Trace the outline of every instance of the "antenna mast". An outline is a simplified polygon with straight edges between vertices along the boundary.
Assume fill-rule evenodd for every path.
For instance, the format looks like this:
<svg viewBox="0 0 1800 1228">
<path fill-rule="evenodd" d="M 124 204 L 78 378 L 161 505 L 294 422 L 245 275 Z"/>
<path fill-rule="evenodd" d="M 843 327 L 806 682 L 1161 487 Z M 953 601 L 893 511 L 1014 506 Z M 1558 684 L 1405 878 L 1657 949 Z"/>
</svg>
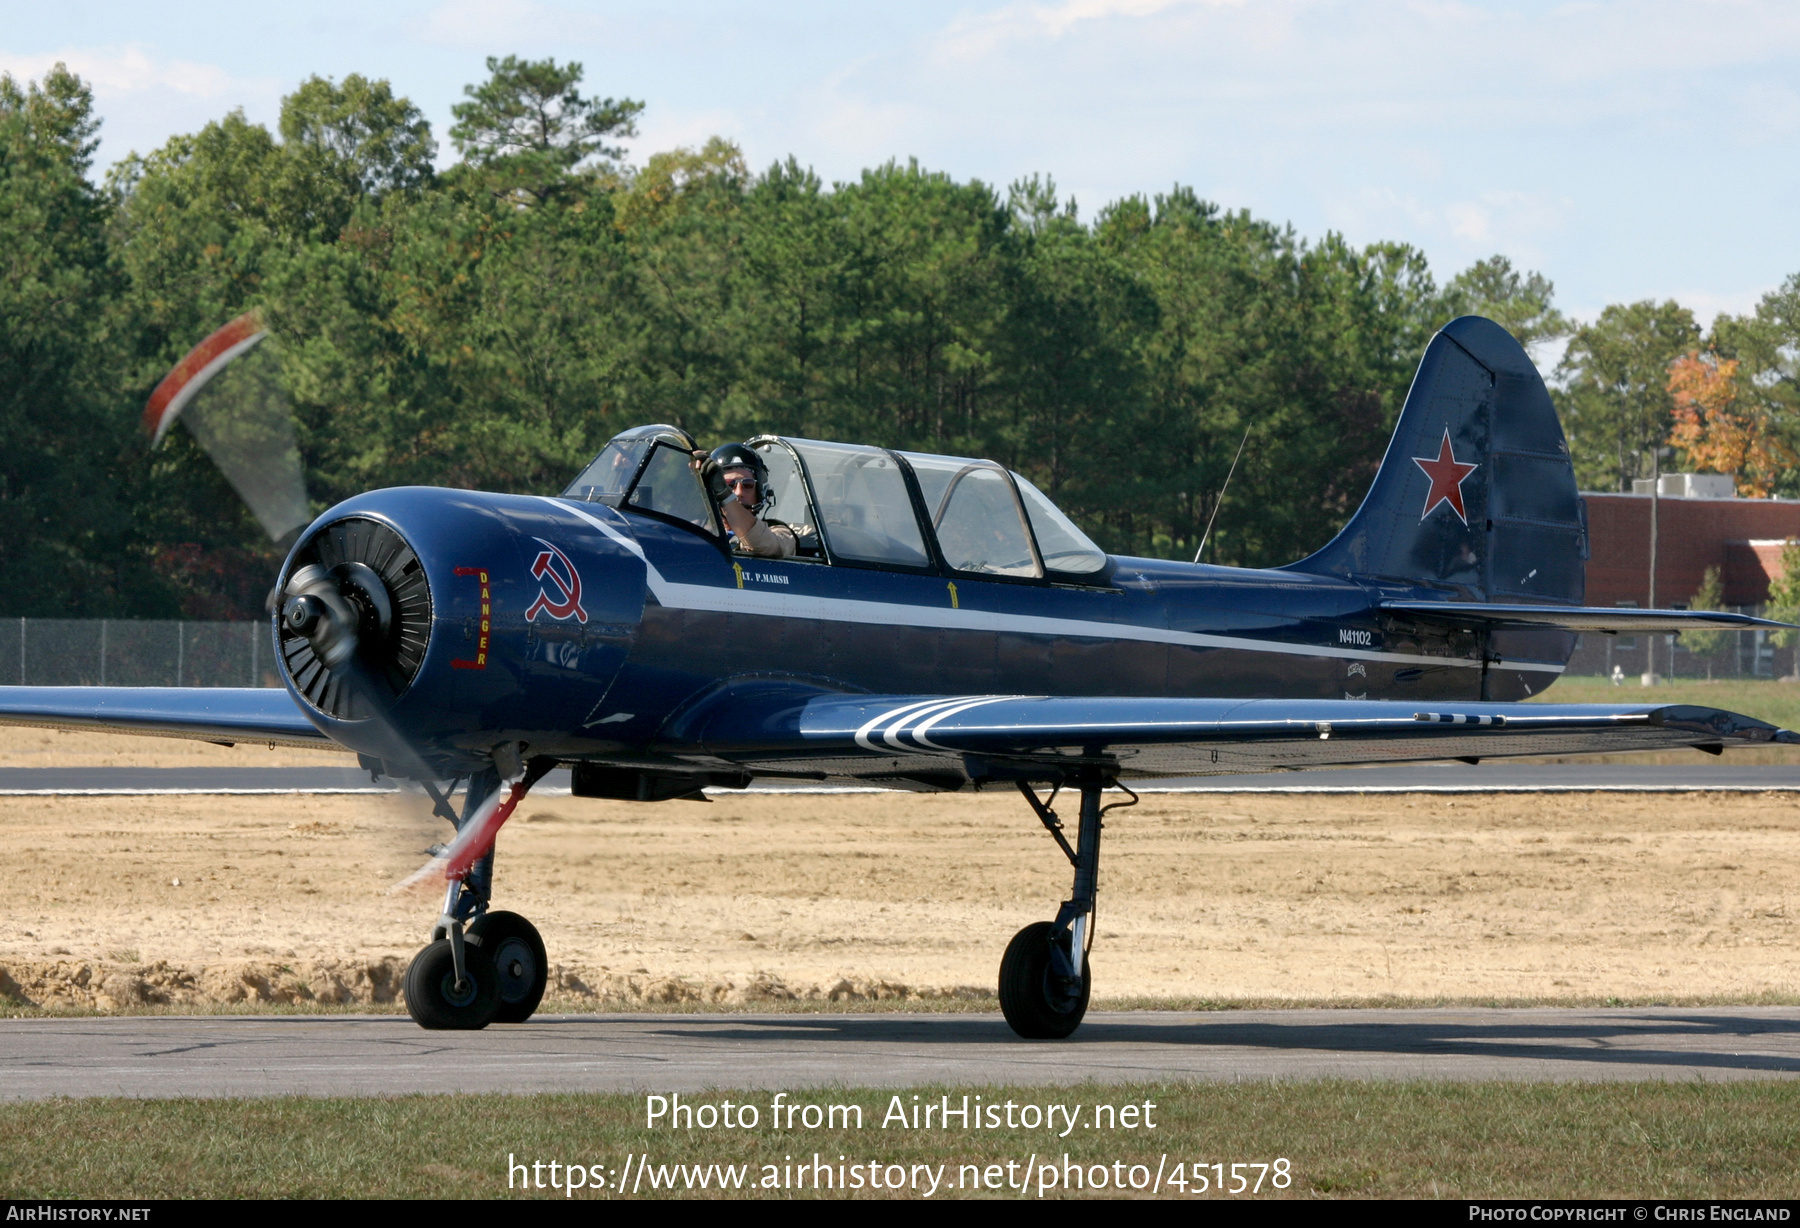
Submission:
<svg viewBox="0 0 1800 1228">
<path fill-rule="evenodd" d="M 1195 554 L 1193 562 L 1198 564 L 1231 481 L 1249 435 L 1251 428 L 1247 427 L 1221 489 Z"/>
</svg>

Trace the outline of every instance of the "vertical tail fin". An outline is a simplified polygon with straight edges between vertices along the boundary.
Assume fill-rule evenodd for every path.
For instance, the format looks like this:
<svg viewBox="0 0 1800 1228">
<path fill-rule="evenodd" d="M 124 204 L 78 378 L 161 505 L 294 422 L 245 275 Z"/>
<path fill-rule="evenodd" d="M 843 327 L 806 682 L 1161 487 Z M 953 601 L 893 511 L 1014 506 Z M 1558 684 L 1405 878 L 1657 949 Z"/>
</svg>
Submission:
<svg viewBox="0 0 1800 1228">
<path fill-rule="evenodd" d="M 1433 339 L 1423 357 L 1382 464 L 1365 501 L 1338 536 L 1316 553 L 1291 565 L 1294 570 L 1419 584 L 1454 591 L 1461 600 L 1581 603 L 1584 593 L 1587 541 L 1585 509 L 1579 497 L 1565 437 L 1545 385 L 1523 347 L 1498 324 L 1471 315 L 1450 322 Z"/>
</svg>

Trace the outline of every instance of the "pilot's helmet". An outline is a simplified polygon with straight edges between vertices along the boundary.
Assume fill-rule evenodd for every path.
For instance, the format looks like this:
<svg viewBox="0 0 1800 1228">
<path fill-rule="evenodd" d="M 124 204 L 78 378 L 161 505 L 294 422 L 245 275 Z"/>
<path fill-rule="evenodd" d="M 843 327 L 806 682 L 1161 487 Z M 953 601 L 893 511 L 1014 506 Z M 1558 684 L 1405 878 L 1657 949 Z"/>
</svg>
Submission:
<svg viewBox="0 0 1800 1228">
<path fill-rule="evenodd" d="M 751 469 L 757 489 L 754 505 L 759 511 L 771 499 L 768 487 L 768 468 L 762 457 L 754 448 L 742 443 L 729 443 L 714 449 L 709 458 L 718 465 L 720 471 L 735 469 Z"/>
</svg>

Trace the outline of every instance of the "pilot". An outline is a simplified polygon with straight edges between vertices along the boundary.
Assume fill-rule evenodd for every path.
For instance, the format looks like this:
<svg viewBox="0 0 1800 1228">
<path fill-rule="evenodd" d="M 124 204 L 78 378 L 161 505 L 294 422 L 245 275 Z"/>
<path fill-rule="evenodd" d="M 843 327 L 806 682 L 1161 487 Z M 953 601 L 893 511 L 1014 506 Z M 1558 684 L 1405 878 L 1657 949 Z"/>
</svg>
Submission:
<svg viewBox="0 0 1800 1228">
<path fill-rule="evenodd" d="M 739 553 L 768 558 L 787 558 L 796 555 L 797 542 L 794 530 L 785 523 L 765 518 L 760 514 L 771 500 L 767 486 L 768 470 L 760 455 L 747 445 L 735 443 L 716 448 L 710 455 L 698 451 L 694 454 L 710 495 L 719 506 L 729 531 L 732 548 Z"/>
</svg>

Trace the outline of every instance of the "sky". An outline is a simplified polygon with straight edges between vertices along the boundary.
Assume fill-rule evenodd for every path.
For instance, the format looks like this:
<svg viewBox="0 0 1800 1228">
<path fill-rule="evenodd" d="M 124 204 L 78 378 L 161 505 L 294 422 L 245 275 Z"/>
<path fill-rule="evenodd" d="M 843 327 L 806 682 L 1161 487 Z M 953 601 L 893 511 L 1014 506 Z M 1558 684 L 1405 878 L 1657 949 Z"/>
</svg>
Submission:
<svg viewBox="0 0 1800 1228">
<path fill-rule="evenodd" d="M 1305 237 L 1338 230 L 1354 243 L 1405 240 L 1425 250 L 1439 279 L 1496 252 L 1552 278 L 1563 310 L 1589 320 L 1608 303 L 1675 297 L 1708 322 L 1717 311 L 1744 312 L 1800 268 L 1800 7 L 1789 0 L 1600 0 L 1510 4 L 1447 0 L 1052 0 L 1046 3 L 869 3 L 546 0 L 289 0 L 250 13 L 240 2 L 81 0 L 49 5 L 0 0 L 0 70 L 31 79 L 60 59 L 91 83 L 104 124 L 98 167 L 237 109 L 273 128 L 281 97 L 310 75 L 385 77 L 426 112 L 449 160 L 450 107 L 495 54 L 582 62 L 587 92 L 645 102 L 633 159 L 719 134 L 740 144 L 754 168 L 791 156 L 835 182 L 894 158 L 1003 187 L 1023 175 L 1046 175 L 1090 217 L 1109 201 L 1184 184 L 1223 206 L 1291 225 Z"/>
</svg>

